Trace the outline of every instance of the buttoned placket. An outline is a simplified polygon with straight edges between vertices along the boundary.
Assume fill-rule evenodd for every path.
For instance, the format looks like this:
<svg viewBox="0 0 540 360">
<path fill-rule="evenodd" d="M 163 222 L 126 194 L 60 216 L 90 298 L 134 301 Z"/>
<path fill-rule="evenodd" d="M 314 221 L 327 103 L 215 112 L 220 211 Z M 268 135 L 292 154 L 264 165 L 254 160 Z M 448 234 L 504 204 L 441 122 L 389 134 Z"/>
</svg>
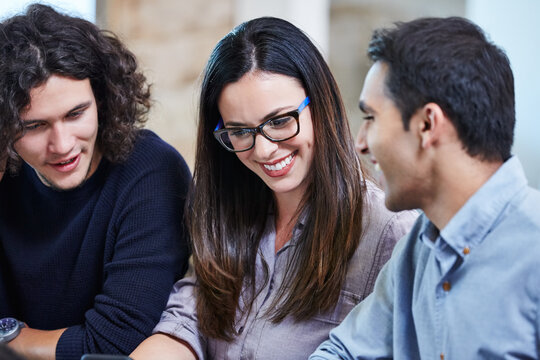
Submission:
<svg viewBox="0 0 540 360">
<path fill-rule="evenodd" d="M 436 286 L 435 292 L 436 296 L 436 310 L 435 327 L 437 343 L 437 347 L 440 359 L 445 359 L 448 346 L 447 342 L 448 338 L 447 333 L 448 329 L 447 325 L 446 310 L 445 308 L 447 301 L 452 294 L 451 290 L 453 285 L 453 275 L 457 269 L 462 263 L 461 254 L 457 254 L 454 250 L 444 239 L 440 234 L 436 239 L 432 249 L 437 265 L 440 278 Z"/>
<path fill-rule="evenodd" d="M 289 256 L 290 247 L 294 246 L 292 240 L 289 241 L 275 254 L 275 230 L 270 233 L 267 233 L 267 237 L 264 239 L 264 243 L 260 245 L 263 257 L 267 264 L 269 272 L 269 277 L 268 282 L 263 290 L 258 295 L 254 302 L 254 306 L 250 314 L 247 315 L 247 319 L 244 323 L 242 332 L 241 337 L 242 345 L 241 343 L 240 359 L 252 359 L 256 357 L 259 341 L 253 341 L 256 339 L 260 339 L 264 330 L 265 325 L 268 323 L 268 319 L 261 319 L 268 315 L 269 307 L 273 303 L 276 293 L 276 283 L 282 281 L 284 268 Z M 263 274 L 262 258 L 259 258 L 257 276 L 262 278 Z M 295 237 L 297 234 L 297 229 L 295 229 Z M 273 220 L 269 223 L 273 224 Z"/>
</svg>

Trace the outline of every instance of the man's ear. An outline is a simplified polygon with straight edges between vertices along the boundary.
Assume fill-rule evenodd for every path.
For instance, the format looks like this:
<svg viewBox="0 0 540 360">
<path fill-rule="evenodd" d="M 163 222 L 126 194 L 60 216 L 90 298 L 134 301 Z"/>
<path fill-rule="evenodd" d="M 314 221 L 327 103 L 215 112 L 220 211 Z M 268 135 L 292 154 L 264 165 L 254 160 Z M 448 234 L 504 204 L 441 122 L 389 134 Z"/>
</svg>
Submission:
<svg viewBox="0 0 540 360">
<path fill-rule="evenodd" d="M 440 139 L 444 131 L 445 126 L 448 119 L 438 104 L 430 102 L 426 104 L 419 110 L 418 117 L 418 130 L 421 140 L 421 144 L 422 148 L 427 148 L 436 144 Z"/>
</svg>

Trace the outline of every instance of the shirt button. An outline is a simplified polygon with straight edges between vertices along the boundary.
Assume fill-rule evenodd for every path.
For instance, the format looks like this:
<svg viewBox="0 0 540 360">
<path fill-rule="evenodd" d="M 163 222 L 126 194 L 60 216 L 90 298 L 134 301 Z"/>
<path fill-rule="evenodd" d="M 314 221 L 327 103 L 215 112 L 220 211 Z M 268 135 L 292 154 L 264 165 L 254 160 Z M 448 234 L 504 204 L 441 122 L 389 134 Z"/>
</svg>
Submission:
<svg viewBox="0 0 540 360">
<path fill-rule="evenodd" d="M 468 255 L 470 253 L 470 249 L 469 247 L 465 247 L 463 250 L 463 254 L 466 255 Z"/>
<path fill-rule="evenodd" d="M 450 282 L 446 281 L 442 284 L 442 286 L 443 290 L 447 292 L 450 291 L 451 287 L 451 286 Z"/>
</svg>

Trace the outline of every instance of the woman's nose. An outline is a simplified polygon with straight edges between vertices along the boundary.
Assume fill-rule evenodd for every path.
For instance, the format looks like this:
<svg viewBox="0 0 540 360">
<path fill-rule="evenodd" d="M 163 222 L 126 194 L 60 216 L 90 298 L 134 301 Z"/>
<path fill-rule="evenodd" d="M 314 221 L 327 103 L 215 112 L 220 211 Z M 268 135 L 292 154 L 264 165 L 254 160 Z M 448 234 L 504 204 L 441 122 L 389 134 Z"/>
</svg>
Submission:
<svg viewBox="0 0 540 360">
<path fill-rule="evenodd" d="M 258 159 L 266 159 L 278 148 L 278 144 L 269 140 L 262 135 L 258 133 L 255 137 L 254 152 Z"/>
</svg>

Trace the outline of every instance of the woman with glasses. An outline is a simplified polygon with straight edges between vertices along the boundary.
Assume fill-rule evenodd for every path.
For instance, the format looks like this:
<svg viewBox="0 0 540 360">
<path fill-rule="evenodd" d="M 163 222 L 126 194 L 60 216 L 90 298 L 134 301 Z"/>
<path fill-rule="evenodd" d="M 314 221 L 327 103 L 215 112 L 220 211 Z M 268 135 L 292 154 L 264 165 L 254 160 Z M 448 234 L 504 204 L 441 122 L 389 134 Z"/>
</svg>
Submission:
<svg viewBox="0 0 540 360">
<path fill-rule="evenodd" d="M 286 21 L 274 18 L 259 18 L 239 25 L 221 40 L 213 50 L 205 70 L 201 89 L 197 151 L 187 222 L 193 243 L 195 277 L 181 279 L 174 287 L 166 309 L 154 332 L 131 356 L 137 360 L 147 358 L 226 359 L 306 359 L 354 306 L 371 292 L 378 272 L 389 256 L 396 241 L 407 232 L 416 217 L 415 213 L 392 213 L 385 209 L 383 192 L 364 179 L 337 86 L 321 54 L 302 31 Z"/>
</svg>

